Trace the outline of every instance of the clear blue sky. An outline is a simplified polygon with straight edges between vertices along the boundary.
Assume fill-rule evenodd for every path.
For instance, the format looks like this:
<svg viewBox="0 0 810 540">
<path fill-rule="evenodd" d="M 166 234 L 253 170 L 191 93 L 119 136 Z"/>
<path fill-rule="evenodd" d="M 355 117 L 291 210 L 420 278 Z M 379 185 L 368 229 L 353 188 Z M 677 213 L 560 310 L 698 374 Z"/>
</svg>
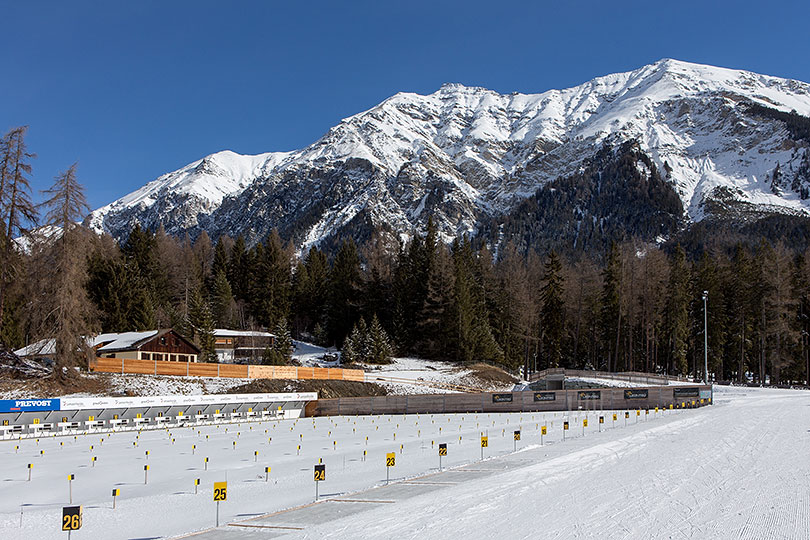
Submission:
<svg viewBox="0 0 810 540">
<path fill-rule="evenodd" d="M 40 156 L 34 162 L 34 188 L 48 188 L 55 174 L 76 161 L 92 208 L 105 204 L 159 176 L 215 151 L 229 149 L 242 153 L 290 150 L 309 145 L 340 119 L 371 107 L 399 90 L 430 94 L 446 81 L 481 86 L 504 92 L 533 93 L 576 85 L 602 74 L 631 70 L 664 57 L 737 68 L 810 82 L 810 2 L 773 0 L 768 2 L 532 1 L 523 3 L 472 1 L 240 1 L 4 1 L 0 5 L 3 22 L 0 34 L 0 127 L 4 132 L 15 125 L 30 124 L 29 147 Z"/>
</svg>

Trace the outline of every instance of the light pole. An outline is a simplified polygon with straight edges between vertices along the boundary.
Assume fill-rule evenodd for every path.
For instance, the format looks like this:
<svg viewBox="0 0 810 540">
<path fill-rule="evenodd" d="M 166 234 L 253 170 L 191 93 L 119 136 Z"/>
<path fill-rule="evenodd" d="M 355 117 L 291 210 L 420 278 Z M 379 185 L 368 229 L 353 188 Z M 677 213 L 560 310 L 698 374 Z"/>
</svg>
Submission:
<svg viewBox="0 0 810 540">
<path fill-rule="evenodd" d="M 704 306 L 704 374 L 705 378 L 704 381 L 707 385 L 709 383 L 708 366 L 708 347 L 707 324 L 707 305 L 708 291 L 703 290 L 703 297 L 702 295 Z"/>
</svg>

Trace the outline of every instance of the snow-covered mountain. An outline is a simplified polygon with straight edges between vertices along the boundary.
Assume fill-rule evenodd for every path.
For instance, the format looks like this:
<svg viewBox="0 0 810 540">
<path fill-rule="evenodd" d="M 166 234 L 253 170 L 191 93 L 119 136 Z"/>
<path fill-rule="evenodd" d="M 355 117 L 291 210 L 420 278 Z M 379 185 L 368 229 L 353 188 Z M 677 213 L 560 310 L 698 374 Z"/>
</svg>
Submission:
<svg viewBox="0 0 810 540">
<path fill-rule="evenodd" d="M 793 112 L 810 117 L 810 85 L 803 82 L 666 59 L 633 71 L 600 77 L 576 87 L 537 94 L 499 94 L 487 89 L 448 84 L 429 96 L 400 92 L 369 110 L 345 119 L 309 147 L 293 152 L 243 156 L 225 150 L 158 178 L 140 189 L 90 214 L 93 227 L 123 238 L 135 221 L 151 228 L 161 224 L 171 233 L 208 231 L 211 236 L 244 234 L 250 243 L 261 239 L 274 227 L 303 247 L 345 234 L 363 237 L 375 226 L 401 236 L 424 224 L 430 215 L 447 237 L 477 230 L 482 221 L 496 219 L 554 179 L 576 173 L 599 149 L 633 140 L 680 197 L 686 221 L 699 221 L 723 208 L 745 208 L 759 211 L 810 215 L 810 140 L 790 127 L 783 113 Z"/>
</svg>

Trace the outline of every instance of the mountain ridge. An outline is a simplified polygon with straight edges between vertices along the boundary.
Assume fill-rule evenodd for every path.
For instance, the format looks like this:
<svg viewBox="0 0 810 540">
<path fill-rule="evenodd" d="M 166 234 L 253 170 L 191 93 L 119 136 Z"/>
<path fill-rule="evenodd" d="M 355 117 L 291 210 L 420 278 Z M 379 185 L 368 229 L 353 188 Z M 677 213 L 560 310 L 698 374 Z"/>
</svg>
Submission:
<svg viewBox="0 0 810 540">
<path fill-rule="evenodd" d="M 373 107 L 344 119 L 304 149 L 245 156 L 228 151 L 214 153 L 166 175 L 90 214 L 90 226 L 122 239 L 135 222 L 152 229 L 162 225 L 172 234 L 207 232 L 212 236 L 245 234 L 250 243 L 260 240 L 276 227 L 302 249 L 344 234 L 368 234 L 368 228 L 381 228 L 404 239 L 432 215 L 445 239 L 478 230 L 482 222 L 507 213 L 553 180 L 575 173 L 606 144 L 617 146 L 634 139 L 682 200 L 687 223 L 706 219 L 718 200 L 749 204 L 776 212 L 810 215 L 810 203 L 806 198 L 808 143 L 792 135 L 781 119 L 753 112 L 753 107 L 810 116 L 810 84 L 743 71 L 664 59 L 632 71 L 602 76 L 574 87 L 535 94 L 501 94 L 485 88 L 447 83 L 430 95 L 399 92 Z"/>
</svg>

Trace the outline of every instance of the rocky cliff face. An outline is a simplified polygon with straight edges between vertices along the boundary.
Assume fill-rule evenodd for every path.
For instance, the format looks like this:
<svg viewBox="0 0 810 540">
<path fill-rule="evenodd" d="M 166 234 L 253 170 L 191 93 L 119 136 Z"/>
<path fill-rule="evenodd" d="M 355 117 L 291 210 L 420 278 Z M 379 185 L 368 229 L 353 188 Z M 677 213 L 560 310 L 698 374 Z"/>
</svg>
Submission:
<svg viewBox="0 0 810 540">
<path fill-rule="evenodd" d="M 488 229 L 542 189 L 560 189 L 571 182 L 551 183 L 590 170 L 590 178 L 598 178 L 596 155 L 606 148 L 622 149 L 629 141 L 639 156 L 638 171 L 656 184 L 659 177 L 675 192 L 681 204 L 675 223 L 690 223 L 721 215 L 745 219 L 749 214 L 774 213 L 810 215 L 810 142 L 801 127 L 810 113 L 810 84 L 740 71 L 666 60 L 633 71 L 600 77 L 577 87 L 530 95 L 501 93 L 449 83 L 431 95 L 397 94 L 373 108 L 342 121 L 311 146 L 294 152 L 243 156 L 229 152 L 219 152 L 158 179 L 90 215 L 91 226 L 122 238 L 136 221 L 148 227 L 164 226 L 169 233 L 197 235 L 203 229 L 212 236 L 244 234 L 249 241 L 260 240 L 274 227 L 302 248 L 349 234 L 361 239 L 377 227 L 403 237 L 432 217 L 446 237 Z"/>
</svg>

